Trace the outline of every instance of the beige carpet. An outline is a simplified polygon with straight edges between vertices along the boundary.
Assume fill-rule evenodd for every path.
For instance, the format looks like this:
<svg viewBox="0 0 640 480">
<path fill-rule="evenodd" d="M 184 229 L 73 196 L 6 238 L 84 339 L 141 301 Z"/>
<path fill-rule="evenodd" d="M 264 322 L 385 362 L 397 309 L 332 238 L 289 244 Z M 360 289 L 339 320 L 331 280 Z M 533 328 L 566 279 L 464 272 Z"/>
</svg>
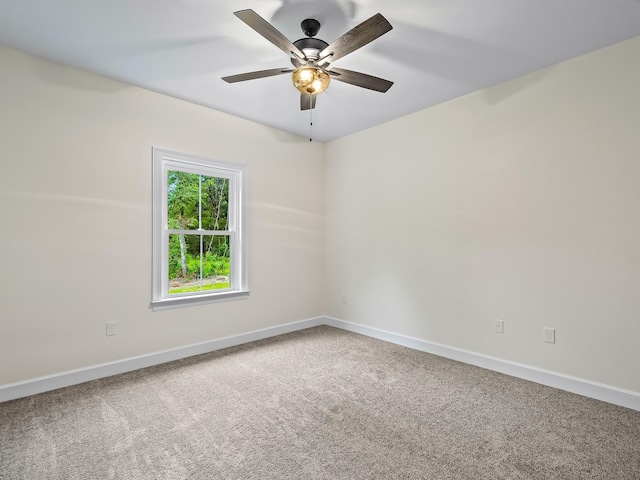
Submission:
<svg viewBox="0 0 640 480">
<path fill-rule="evenodd" d="M 640 479 L 640 413 L 333 328 L 319 327 L 304 331 L 30 397 L 0 404 L 0 479 L 40 479 L 144 479 L 538 479 Z"/>
</svg>

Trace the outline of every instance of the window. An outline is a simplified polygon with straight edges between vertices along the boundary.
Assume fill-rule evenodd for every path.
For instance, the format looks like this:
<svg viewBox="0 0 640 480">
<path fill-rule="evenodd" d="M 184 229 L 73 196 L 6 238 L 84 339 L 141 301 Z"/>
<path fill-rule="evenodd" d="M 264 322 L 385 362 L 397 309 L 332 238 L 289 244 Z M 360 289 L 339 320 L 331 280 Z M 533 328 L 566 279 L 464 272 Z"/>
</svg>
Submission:
<svg viewBox="0 0 640 480">
<path fill-rule="evenodd" d="M 191 155 L 153 148 L 153 291 L 152 306 L 154 310 L 247 297 L 249 293 L 247 283 L 246 249 L 243 224 L 244 216 L 244 196 L 246 177 L 246 166 L 226 163 Z"/>
</svg>

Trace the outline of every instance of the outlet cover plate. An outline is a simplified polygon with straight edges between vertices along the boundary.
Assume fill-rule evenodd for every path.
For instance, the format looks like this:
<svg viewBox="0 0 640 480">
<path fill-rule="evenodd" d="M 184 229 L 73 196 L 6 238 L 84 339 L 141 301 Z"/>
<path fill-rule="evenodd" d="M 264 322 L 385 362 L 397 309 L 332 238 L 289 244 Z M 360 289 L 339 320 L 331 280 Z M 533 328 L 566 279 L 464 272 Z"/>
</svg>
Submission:
<svg viewBox="0 0 640 480">
<path fill-rule="evenodd" d="M 111 336 L 116 335 L 116 322 L 107 322 L 106 325 L 106 334 L 107 336 Z"/>
<path fill-rule="evenodd" d="M 555 330 L 554 328 L 544 327 L 543 332 L 544 342 L 554 344 L 555 342 Z"/>
</svg>

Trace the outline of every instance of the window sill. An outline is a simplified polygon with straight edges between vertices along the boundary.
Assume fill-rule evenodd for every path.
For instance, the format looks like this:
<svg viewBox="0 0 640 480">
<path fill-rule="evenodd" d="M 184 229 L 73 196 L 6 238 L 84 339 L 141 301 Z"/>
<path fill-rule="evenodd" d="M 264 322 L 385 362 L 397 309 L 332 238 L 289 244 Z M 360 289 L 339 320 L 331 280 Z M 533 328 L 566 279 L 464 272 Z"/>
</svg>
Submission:
<svg viewBox="0 0 640 480">
<path fill-rule="evenodd" d="M 244 300 L 248 298 L 250 294 L 250 290 L 241 290 L 243 291 L 224 292 L 212 294 L 199 295 L 170 298 L 159 300 L 155 300 L 151 302 L 151 307 L 153 311 L 158 311 L 176 308 L 228 301 L 240 300 Z"/>
</svg>

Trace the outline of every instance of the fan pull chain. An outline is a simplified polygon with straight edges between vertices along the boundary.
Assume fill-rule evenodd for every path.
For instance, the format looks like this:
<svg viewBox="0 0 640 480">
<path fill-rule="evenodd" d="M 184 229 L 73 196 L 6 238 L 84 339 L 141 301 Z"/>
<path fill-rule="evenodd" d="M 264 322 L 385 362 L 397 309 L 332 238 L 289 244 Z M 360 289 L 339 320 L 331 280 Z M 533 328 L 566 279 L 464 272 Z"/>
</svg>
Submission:
<svg viewBox="0 0 640 480">
<path fill-rule="evenodd" d="M 309 141 L 312 142 L 312 133 L 313 119 L 312 114 L 313 110 L 312 105 L 313 99 L 313 95 L 309 95 L 310 103 L 309 107 L 310 125 L 310 132 L 309 137 L 310 135 Z"/>
</svg>

